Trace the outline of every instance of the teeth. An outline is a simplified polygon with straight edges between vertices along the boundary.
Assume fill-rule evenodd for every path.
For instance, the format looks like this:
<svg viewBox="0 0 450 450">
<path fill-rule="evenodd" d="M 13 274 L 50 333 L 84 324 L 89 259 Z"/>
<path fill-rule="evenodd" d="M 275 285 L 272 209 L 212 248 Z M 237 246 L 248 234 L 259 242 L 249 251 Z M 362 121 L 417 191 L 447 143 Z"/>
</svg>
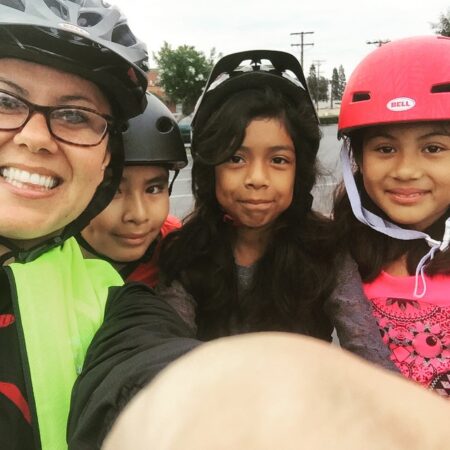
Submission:
<svg viewBox="0 0 450 450">
<path fill-rule="evenodd" d="M 40 176 L 37 174 L 34 173 L 29 176 L 29 182 L 32 184 L 40 184 Z"/>
<path fill-rule="evenodd" d="M 9 167 L 1 169 L 0 173 L 5 179 L 8 182 L 14 186 L 21 188 L 26 184 L 30 185 L 34 185 L 48 189 L 53 188 L 57 183 L 57 179 L 53 177 L 49 176 L 41 175 L 36 173 L 32 173 L 17 168 Z"/>
<path fill-rule="evenodd" d="M 20 188 L 24 187 L 24 184 L 18 181 L 14 180 L 10 180 L 10 184 L 14 185 L 16 187 Z"/>
</svg>

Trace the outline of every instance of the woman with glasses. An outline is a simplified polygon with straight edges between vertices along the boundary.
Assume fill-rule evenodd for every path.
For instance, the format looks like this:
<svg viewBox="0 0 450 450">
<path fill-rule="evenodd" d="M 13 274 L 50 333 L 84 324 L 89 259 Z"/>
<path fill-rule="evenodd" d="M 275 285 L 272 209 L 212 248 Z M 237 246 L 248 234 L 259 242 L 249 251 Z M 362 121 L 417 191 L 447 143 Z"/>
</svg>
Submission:
<svg viewBox="0 0 450 450">
<path fill-rule="evenodd" d="M 52 5 L 42 0 L 30 2 L 0 0 L 0 360 L 0 449 L 33 449 L 60 450 L 66 448 L 66 427 L 72 386 L 82 367 L 87 347 L 103 319 L 109 287 L 122 285 L 121 277 L 104 261 L 84 260 L 73 236 L 109 203 L 119 183 L 123 155 L 119 129 L 123 121 L 140 113 L 143 109 L 146 78 L 139 66 L 146 60 L 145 46 L 135 39 L 118 9 L 99 1 L 86 8 L 75 2 L 60 0 Z"/>
</svg>

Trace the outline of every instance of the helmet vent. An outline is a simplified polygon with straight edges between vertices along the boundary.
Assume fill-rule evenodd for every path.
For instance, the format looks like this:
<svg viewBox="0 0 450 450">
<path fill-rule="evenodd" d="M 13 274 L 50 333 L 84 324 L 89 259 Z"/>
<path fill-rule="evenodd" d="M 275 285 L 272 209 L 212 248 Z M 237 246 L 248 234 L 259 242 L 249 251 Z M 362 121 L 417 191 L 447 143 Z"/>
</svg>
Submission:
<svg viewBox="0 0 450 450">
<path fill-rule="evenodd" d="M 16 10 L 25 11 L 25 7 L 24 3 L 20 0 L 0 0 L 0 4 L 16 9 Z"/>
<path fill-rule="evenodd" d="M 69 17 L 67 8 L 57 0 L 44 0 L 44 1 L 50 10 L 56 15 L 66 21 Z"/>
<path fill-rule="evenodd" d="M 90 27 L 94 26 L 99 23 L 102 19 L 102 16 L 99 14 L 90 12 L 86 12 L 80 14 L 77 21 L 78 25 L 82 27 Z"/>
<path fill-rule="evenodd" d="M 123 24 L 118 26 L 114 29 L 112 33 L 111 40 L 116 43 L 128 47 L 135 45 L 137 41 L 127 24 Z"/>
<path fill-rule="evenodd" d="M 352 100 L 353 102 L 357 102 L 366 101 L 371 99 L 370 93 L 368 92 L 361 92 L 357 93 L 354 93 L 353 96 Z"/>
<path fill-rule="evenodd" d="M 446 84 L 441 84 L 432 86 L 431 91 L 431 93 L 441 93 L 450 92 L 450 83 L 444 83 Z"/>
<path fill-rule="evenodd" d="M 167 117 L 161 117 L 157 120 L 156 125 L 156 127 L 159 132 L 165 134 L 170 132 L 174 129 L 174 125 L 171 119 Z"/>
</svg>

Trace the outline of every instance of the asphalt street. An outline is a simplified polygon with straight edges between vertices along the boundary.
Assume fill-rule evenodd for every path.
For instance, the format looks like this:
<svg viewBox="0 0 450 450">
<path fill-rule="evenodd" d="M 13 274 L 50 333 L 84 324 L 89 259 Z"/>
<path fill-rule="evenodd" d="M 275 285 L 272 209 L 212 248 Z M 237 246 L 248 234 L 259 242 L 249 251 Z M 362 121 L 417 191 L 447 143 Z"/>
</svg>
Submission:
<svg viewBox="0 0 450 450">
<path fill-rule="evenodd" d="M 325 214 L 330 214 L 333 198 L 333 192 L 336 185 L 341 180 L 341 172 L 339 160 L 339 152 L 341 144 L 337 139 L 337 125 L 327 125 L 321 127 L 323 135 L 318 155 L 321 174 L 313 191 L 314 199 L 313 208 Z M 171 213 L 182 219 L 193 207 L 193 198 L 191 192 L 191 174 L 192 160 L 188 151 L 189 165 L 181 171 L 175 183 L 171 198 Z"/>
</svg>

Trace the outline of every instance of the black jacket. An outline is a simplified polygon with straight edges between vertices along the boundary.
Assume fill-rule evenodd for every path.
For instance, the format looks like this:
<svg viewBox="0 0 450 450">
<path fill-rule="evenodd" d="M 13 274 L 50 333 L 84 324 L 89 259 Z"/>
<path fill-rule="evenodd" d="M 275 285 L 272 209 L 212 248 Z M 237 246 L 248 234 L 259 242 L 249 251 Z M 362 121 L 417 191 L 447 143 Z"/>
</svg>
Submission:
<svg viewBox="0 0 450 450">
<path fill-rule="evenodd" d="M 92 341 L 85 360 L 84 368 L 73 389 L 71 410 L 68 427 L 68 441 L 70 450 L 89 450 L 100 449 L 103 441 L 118 415 L 131 398 L 148 383 L 169 363 L 201 343 L 195 339 L 195 334 L 171 306 L 162 300 L 149 288 L 142 284 L 129 284 L 119 288 L 113 288 L 106 307 L 104 323 Z"/>
</svg>

